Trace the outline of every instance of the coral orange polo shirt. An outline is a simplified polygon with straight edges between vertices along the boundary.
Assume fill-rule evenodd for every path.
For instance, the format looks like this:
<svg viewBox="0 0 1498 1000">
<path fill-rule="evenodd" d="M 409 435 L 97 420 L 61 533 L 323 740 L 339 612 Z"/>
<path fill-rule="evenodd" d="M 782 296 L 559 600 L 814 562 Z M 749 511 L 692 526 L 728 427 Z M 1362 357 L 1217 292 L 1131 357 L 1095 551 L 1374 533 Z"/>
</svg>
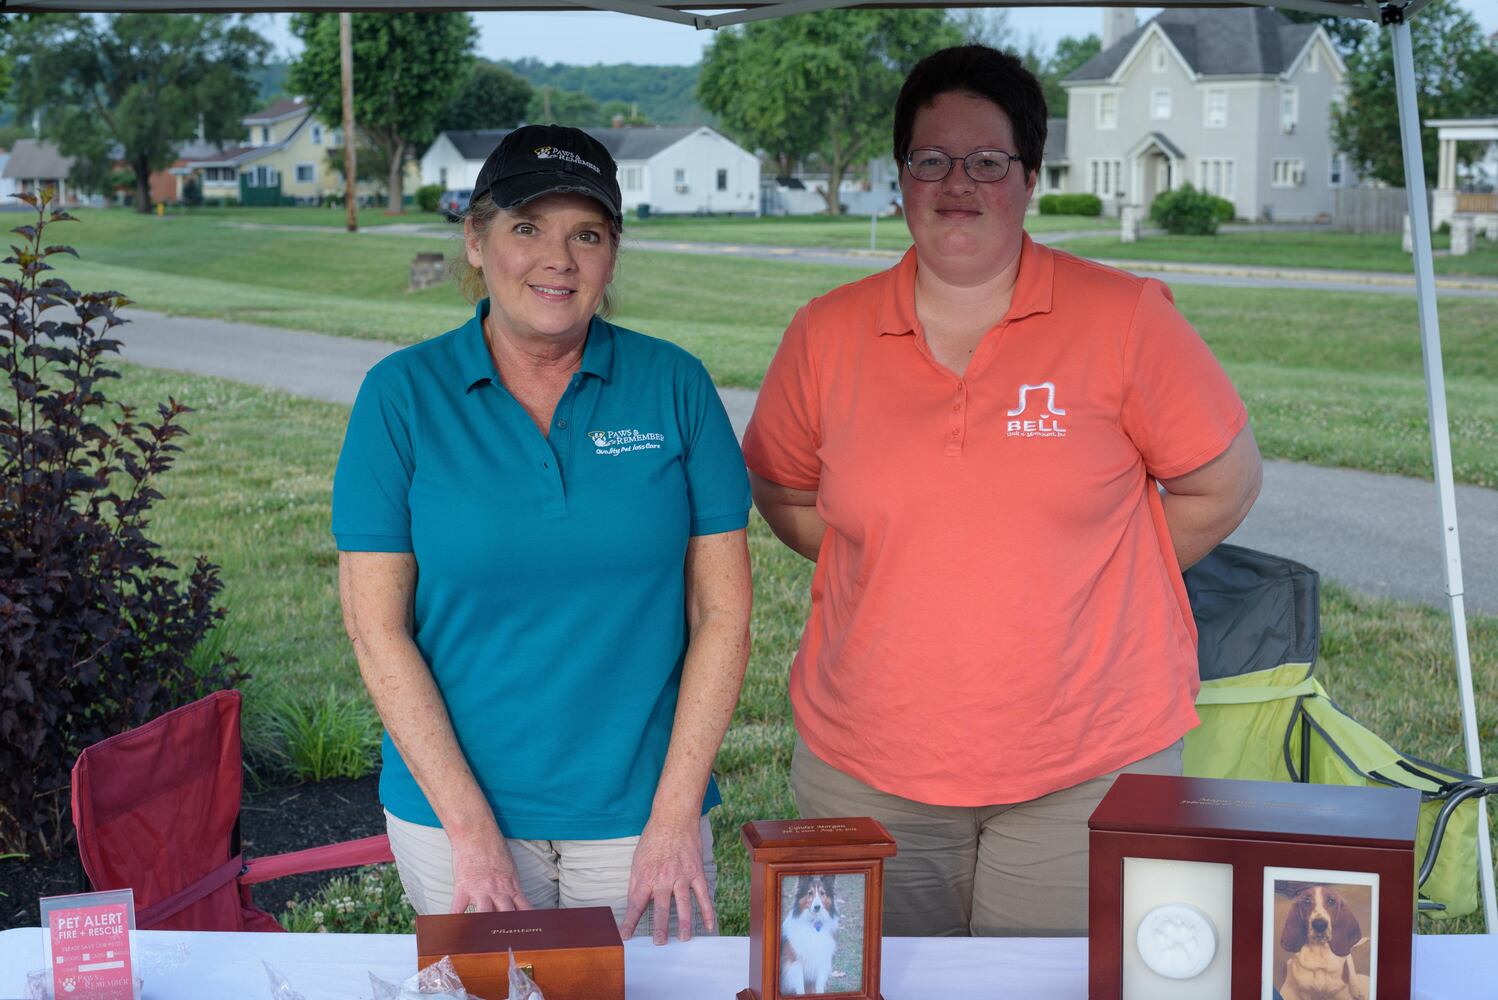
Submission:
<svg viewBox="0 0 1498 1000">
<path fill-rule="evenodd" d="M 967 806 L 1022 801 L 1085 781 L 1160 751 L 1196 724 L 1197 636 L 1155 483 L 1197 469 L 1223 452 L 1246 423 L 1246 409 L 1219 364 L 1175 307 L 1167 287 L 1036 244 L 1026 236 L 1010 309 L 980 343 L 962 378 L 933 360 L 916 316 L 914 249 L 895 268 L 820 296 L 797 312 L 766 375 L 743 446 L 749 468 L 774 483 L 817 491 L 817 509 L 828 526 L 813 576 L 811 613 L 790 675 L 791 700 L 798 732 L 818 758 L 880 790 L 932 804 Z"/>
</svg>

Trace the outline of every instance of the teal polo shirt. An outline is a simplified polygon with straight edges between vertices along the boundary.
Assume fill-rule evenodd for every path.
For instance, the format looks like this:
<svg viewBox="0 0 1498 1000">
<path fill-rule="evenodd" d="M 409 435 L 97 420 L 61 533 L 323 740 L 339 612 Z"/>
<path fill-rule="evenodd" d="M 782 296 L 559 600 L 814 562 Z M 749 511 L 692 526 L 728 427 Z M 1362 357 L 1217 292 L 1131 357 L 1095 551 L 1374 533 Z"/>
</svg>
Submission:
<svg viewBox="0 0 1498 1000">
<path fill-rule="evenodd" d="M 506 836 L 528 839 L 601 839 L 638 835 L 645 825 L 670 740 L 686 646 L 684 560 L 689 537 L 745 528 L 750 490 L 739 446 L 714 385 L 701 362 L 677 346 L 593 318 L 580 367 L 563 393 L 545 437 L 499 379 L 482 333 L 487 299 L 465 326 L 387 357 L 367 374 L 353 408 L 334 479 L 332 527 L 339 551 L 413 552 L 419 569 L 414 598 L 414 638 L 441 690 L 458 741 Z M 434 826 L 440 822 L 386 733 L 379 795 L 386 809 L 403 820 Z M 709 784 L 702 811 L 721 801 L 715 784 Z"/>
</svg>

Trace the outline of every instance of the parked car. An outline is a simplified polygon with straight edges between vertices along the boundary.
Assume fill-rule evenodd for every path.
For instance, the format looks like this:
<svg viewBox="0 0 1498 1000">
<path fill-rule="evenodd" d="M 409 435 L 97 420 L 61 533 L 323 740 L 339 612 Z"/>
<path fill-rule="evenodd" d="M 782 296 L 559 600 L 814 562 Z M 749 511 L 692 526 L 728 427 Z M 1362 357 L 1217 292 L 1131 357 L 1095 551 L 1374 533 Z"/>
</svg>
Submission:
<svg viewBox="0 0 1498 1000">
<path fill-rule="evenodd" d="M 459 221 L 468 208 L 472 193 L 472 189 L 451 189 L 443 192 L 438 202 L 438 211 L 450 222 Z"/>
</svg>

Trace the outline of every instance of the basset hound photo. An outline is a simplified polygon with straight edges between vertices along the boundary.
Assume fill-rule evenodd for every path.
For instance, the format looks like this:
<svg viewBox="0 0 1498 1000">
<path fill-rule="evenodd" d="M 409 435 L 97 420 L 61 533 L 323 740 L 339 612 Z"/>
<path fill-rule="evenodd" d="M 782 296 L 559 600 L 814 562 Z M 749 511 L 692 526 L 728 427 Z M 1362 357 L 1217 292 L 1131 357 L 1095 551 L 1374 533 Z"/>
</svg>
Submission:
<svg viewBox="0 0 1498 1000">
<path fill-rule="evenodd" d="M 1276 882 L 1276 912 L 1280 926 L 1278 941 L 1276 987 L 1281 1000 L 1372 1000 L 1368 962 L 1371 926 L 1372 887 L 1365 885 L 1319 884 Z"/>
</svg>

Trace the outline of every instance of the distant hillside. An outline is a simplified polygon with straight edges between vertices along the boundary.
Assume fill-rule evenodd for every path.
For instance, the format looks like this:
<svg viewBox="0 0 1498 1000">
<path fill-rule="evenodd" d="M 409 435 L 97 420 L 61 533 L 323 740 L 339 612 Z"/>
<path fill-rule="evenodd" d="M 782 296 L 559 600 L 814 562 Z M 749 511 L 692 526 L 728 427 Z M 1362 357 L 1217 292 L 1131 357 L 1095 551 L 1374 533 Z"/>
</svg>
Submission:
<svg viewBox="0 0 1498 1000">
<path fill-rule="evenodd" d="M 639 112 L 652 124 L 711 124 L 714 118 L 698 105 L 694 94 L 700 66 L 650 66 L 629 64 L 581 66 L 557 63 L 547 65 L 533 57 L 515 61 L 502 60 L 498 63 L 525 78 L 536 88 L 546 86 L 584 93 L 602 104 L 616 100 L 638 105 Z"/>
</svg>

